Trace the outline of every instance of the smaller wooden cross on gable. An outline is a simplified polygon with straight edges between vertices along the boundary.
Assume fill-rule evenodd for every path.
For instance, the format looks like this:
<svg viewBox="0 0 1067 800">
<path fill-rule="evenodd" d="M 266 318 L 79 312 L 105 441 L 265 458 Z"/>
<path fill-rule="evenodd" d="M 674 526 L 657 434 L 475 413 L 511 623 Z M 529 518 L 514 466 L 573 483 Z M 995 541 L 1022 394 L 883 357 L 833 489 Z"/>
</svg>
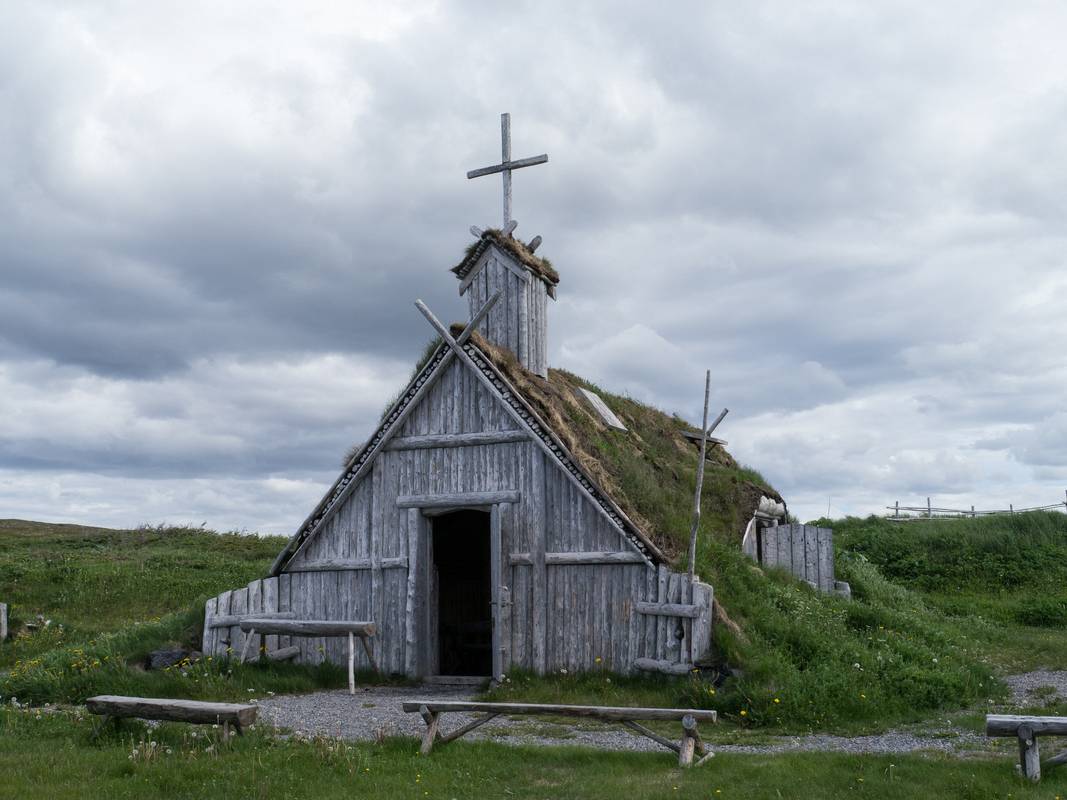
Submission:
<svg viewBox="0 0 1067 800">
<path fill-rule="evenodd" d="M 467 173 L 468 179 L 494 174 L 499 172 L 503 174 L 503 221 L 502 230 L 507 231 L 512 220 L 511 215 L 512 181 L 511 174 L 515 169 L 542 164 L 549 160 L 546 154 L 511 161 L 510 113 L 502 113 L 501 118 L 502 160 L 500 164 L 473 170 Z"/>
</svg>

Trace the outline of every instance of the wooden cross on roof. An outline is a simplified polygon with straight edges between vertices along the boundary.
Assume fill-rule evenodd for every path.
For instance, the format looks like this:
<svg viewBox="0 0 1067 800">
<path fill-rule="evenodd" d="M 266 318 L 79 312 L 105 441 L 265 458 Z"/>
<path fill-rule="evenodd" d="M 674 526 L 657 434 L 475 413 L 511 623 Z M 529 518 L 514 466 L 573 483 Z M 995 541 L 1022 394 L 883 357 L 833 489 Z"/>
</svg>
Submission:
<svg viewBox="0 0 1067 800">
<path fill-rule="evenodd" d="M 503 222 L 502 229 L 506 231 L 511 220 L 512 170 L 542 164 L 549 160 L 547 154 L 511 161 L 510 113 L 502 113 L 501 118 L 502 160 L 500 164 L 473 170 L 467 173 L 468 179 L 494 174 L 498 172 L 503 173 Z"/>
</svg>

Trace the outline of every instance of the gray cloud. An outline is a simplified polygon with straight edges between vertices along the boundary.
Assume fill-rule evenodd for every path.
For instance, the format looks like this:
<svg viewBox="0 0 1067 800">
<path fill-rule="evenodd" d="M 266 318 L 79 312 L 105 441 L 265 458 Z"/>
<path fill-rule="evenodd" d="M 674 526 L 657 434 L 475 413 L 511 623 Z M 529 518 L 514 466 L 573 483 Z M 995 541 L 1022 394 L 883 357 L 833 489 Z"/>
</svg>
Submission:
<svg viewBox="0 0 1067 800">
<path fill-rule="evenodd" d="M 1029 504 L 1059 497 L 1066 470 L 1061 398 L 1067 389 L 1063 192 L 1062 9 L 1039 2 L 1004 8 L 908 3 L 890 8 L 821 3 L 797 12 L 772 3 L 719 8 L 696 2 L 663 10 L 636 3 L 605 9 L 546 4 L 232 5 L 26 4 L 9 8 L 0 36 L 0 492 L 7 513 L 126 524 L 167 517 L 284 531 L 302 519 L 350 442 L 365 435 L 431 332 L 410 305 L 421 296 L 444 318 L 466 313 L 446 268 L 460 258 L 468 225 L 497 223 L 499 180 L 465 181 L 463 171 L 495 160 L 500 110 L 512 111 L 516 154 L 550 153 L 551 163 L 515 175 L 516 215 L 526 238 L 539 232 L 564 279 L 551 318 L 552 360 L 602 384 L 696 418 L 704 367 L 713 369 L 716 404 L 733 409 L 723 431 L 738 455 L 764 471 L 802 516 L 822 514 L 828 493 L 837 512 L 867 512 L 906 494 Z"/>
</svg>

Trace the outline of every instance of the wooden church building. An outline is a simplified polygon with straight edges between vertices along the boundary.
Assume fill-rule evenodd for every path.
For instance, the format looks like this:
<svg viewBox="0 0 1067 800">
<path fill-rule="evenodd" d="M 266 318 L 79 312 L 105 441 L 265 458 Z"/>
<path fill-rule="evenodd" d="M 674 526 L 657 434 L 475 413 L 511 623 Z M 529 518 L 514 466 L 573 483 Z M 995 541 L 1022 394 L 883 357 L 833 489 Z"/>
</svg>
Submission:
<svg viewBox="0 0 1067 800">
<path fill-rule="evenodd" d="M 529 164 L 511 160 L 507 141 L 499 171 L 505 174 L 505 229 L 474 232 L 477 239 L 452 272 L 471 312 L 468 323 L 447 328 L 420 301 L 419 308 L 438 334 L 439 343 L 277 558 L 269 575 L 207 602 L 203 647 L 205 654 L 239 653 L 245 646 L 242 618 L 277 615 L 302 620 L 361 620 L 376 624 L 368 653 L 356 651 L 356 669 L 375 667 L 414 678 L 441 676 L 498 678 L 519 667 L 539 673 L 601 669 L 625 674 L 641 668 L 683 675 L 709 648 L 712 617 L 712 587 L 670 569 L 669 558 L 604 485 L 593 464 L 578 455 L 568 421 L 550 401 L 576 407 L 625 438 L 625 426 L 595 393 L 576 391 L 548 366 L 548 314 L 560 278 L 550 264 L 535 254 L 540 237 L 528 245 L 515 238 L 510 220 L 510 169 Z M 256 634 L 250 652 L 286 651 L 300 662 L 348 661 L 348 643 L 343 639 Z"/>
</svg>

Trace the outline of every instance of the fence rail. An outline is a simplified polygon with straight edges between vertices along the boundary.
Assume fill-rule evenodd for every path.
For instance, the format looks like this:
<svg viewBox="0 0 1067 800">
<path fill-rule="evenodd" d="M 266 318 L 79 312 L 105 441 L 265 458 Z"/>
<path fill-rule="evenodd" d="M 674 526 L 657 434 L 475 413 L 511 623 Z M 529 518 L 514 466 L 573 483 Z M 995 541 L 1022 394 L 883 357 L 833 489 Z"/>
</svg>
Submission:
<svg viewBox="0 0 1067 800">
<path fill-rule="evenodd" d="M 884 507 L 894 513 L 885 515 L 888 520 L 901 522 L 943 518 L 954 518 L 967 517 L 974 518 L 982 516 L 1011 515 L 1032 512 L 1062 510 L 1067 514 L 1067 500 L 1042 506 L 1016 508 L 1011 503 L 1007 509 L 978 510 L 973 505 L 969 509 L 961 509 L 938 507 L 932 506 L 931 499 L 927 497 L 927 504 L 923 506 L 901 506 L 898 501 L 892 506 Z"/>
</svg>

